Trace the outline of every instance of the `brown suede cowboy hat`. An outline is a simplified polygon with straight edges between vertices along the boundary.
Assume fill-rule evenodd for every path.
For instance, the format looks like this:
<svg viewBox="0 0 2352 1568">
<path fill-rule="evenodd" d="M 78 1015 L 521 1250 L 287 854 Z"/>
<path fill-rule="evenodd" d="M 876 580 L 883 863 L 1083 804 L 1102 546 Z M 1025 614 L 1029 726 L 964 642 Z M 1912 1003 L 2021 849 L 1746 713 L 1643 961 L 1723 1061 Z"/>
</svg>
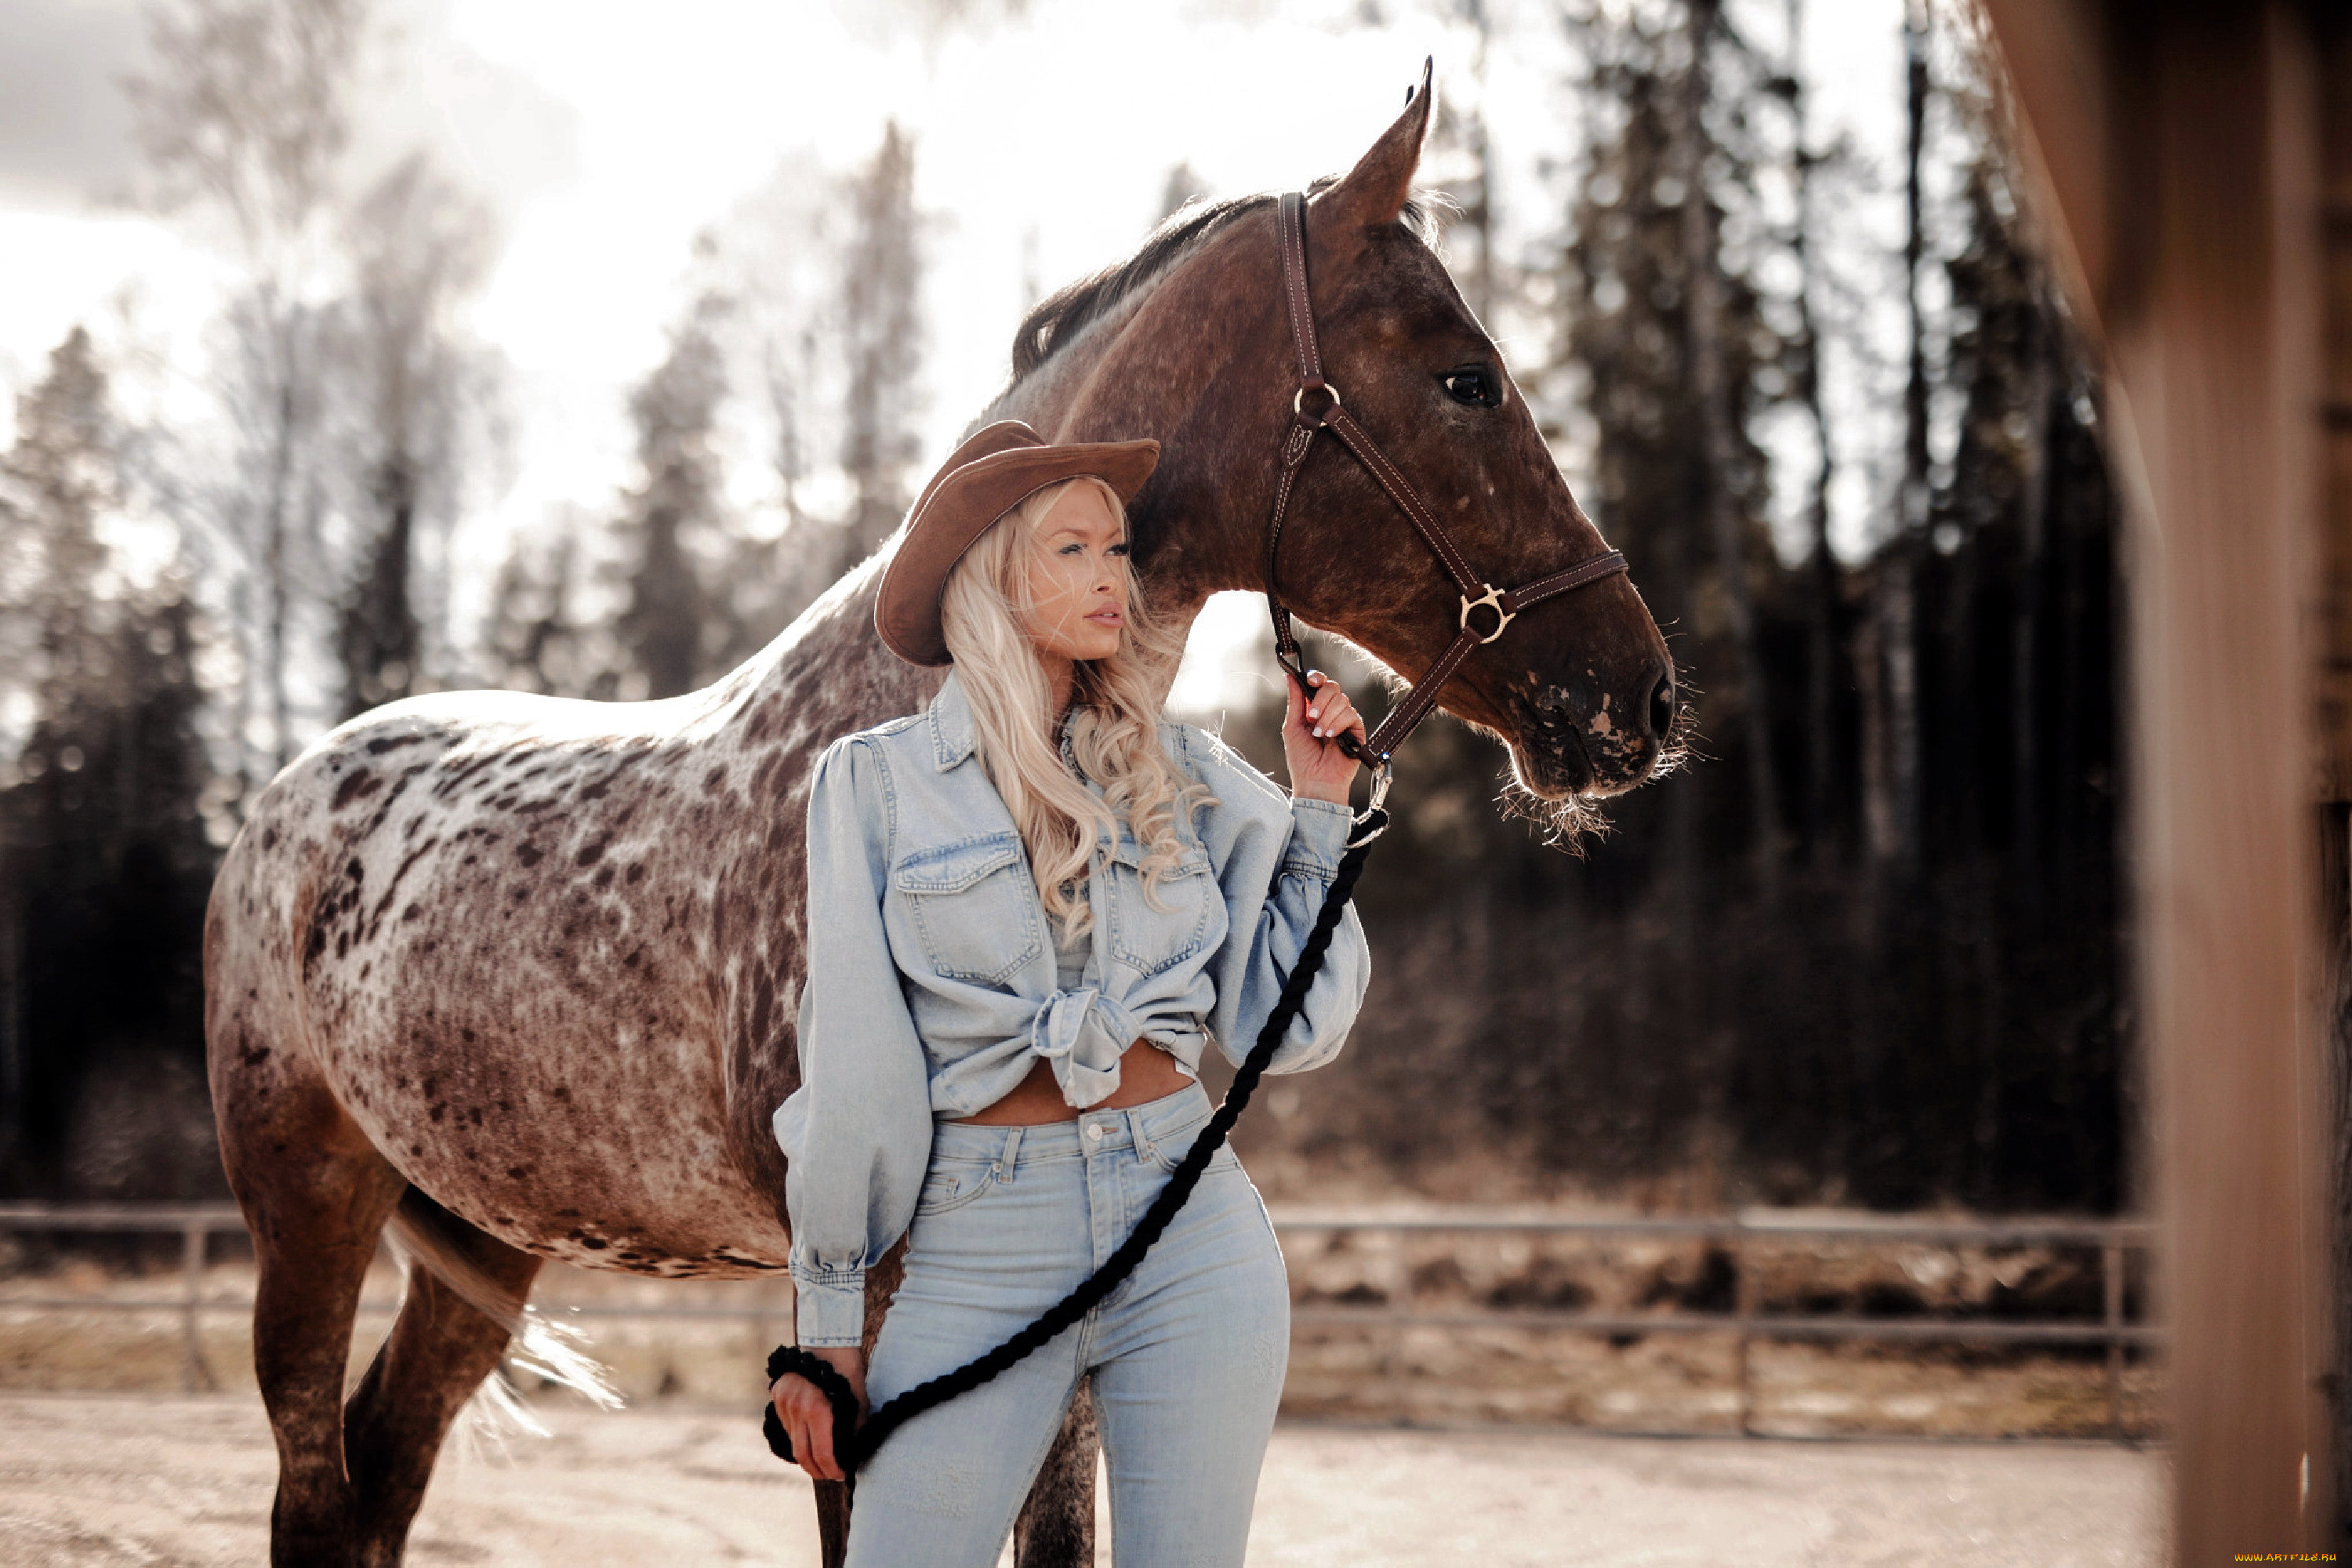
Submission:
<svg viewBox="0 0 2352 1568">
<path fill-rule="evenodd" d="M 989 527 L 1042 488 L 1066 479 L 1087 475 L 1104 479 L 1125 503 L 1131 500 L 1156 467 L 1160 447 L 1155 439 L 1050 445 L 1024 422 L 1006 420 L 989 425 L 965 440 L 935 474 L 911 509 L 898 549 L 884 569 L 876 606 L 877 631 L 892 652 L 918 666 L 939 666 L 953 662 L 941 628 L 940 599 L 955 563 Z"/>
</svg>

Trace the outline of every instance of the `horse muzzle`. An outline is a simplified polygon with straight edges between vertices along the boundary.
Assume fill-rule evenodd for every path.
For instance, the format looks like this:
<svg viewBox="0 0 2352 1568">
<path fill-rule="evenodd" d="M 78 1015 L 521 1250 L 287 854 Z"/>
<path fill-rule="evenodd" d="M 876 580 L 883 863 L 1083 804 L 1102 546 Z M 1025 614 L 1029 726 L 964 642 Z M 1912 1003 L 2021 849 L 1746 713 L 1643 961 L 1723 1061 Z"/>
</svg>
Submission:
<svg viewBox="0 0 2352 1568">
<path fill-rule="evenodd" d="M 1628 792 L 1657 773 L 1674 728 L 1676 700 L 1671 673 L 1660 672 L 1642 683 L 1629 700 L 1614 690 L 1543 685 L 1517 701 L 1519 723 L 1512 745 L 1515 772 L 1521 786 L 1541 798 L 1602 797 Z"/>
</svg>

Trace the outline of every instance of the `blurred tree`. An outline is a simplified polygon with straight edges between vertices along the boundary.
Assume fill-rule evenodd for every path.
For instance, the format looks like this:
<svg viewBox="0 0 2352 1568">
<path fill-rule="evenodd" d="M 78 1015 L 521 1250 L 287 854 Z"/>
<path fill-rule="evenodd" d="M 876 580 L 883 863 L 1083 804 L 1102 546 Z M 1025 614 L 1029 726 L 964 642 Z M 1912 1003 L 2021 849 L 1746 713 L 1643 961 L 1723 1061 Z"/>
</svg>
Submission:
<svg viewBox="0 0 2352 1568">
<path fill-rule="evenodd" d="M 1717 797 L 1748 822 L 1738 840 L 1760 876 L 1771 877 L 1782 836 L 1769 687 L 1757 598 L 1778 575 L 1768 527 L 1769 468 L 1749 430 L 1753 414 L 1785 392 L 1784 346 L 1750 278 L 1728 267 L 1719 236 L 1727 214 L 1750 233 L 1761 231 L 1755 171 L 1763 154 L 1742 109 L 1770 74 L 1709 0 L 1695 0 L 1677 15 L 1594 18 L 1583 28 L 1588 89 L 1605 120 L 1573 201 L 1557 304 L 1563 352 L 1583 373 L 1597 457 L 1595 511 L 1629 554 L 1679 663 L 1705 692 L 1701 733 L 1721 764 L 1678 782 L 1664 828 L 1679 900 L 1700 900 L 1701 819 L 1717 816 Z"/>
<path fill-rule="evenodd" d="M 1904 0 L 1902 28 L 1906 94 L 1904 277 L 1907 330 L 1901 477 L 1890 536 L 1879 546 L 1861 651 L 1865 780 L 1872 853 L 1891 875 L 1906 878 L 1919 868 L 1923 784 L 1916 583 L 1927 542 L 1931 494 L 1929 328 L 1922 289 L 1926 262 L 1926 149 L 1932 84 L 1927 0 Z"/>
<path fill-rule="evenodd" d="M 1441 13 L 1467 27 L 1471 47 L 1466 65 L 1467 93 L 1456 89 L 1438 95 L 1436 119 L 1429 136 L 1420 176 L 1446 197 L 1434 208 L 1449 246 L 1457 234 L 1466 235 L 1471 246 L 1467 256 L 1449 256 L 1449 265 L 1471 310 L 1490 332 L 1498 331 L 1496 310 L 1508 285 L 1499 278 L 1496 251 L 1499 205 L 1487 114 L 1488 52 L 1496 27 L 1487 0 L 1443 0 Z"/>
<path fill-rule="evenodd" d="M 627 667 L 620 675 L 617 696 L 662 699 L 693 689 L 710 675 L 705 637 L 712 632 L 713 602 L 695 557 L 707 537 L 723 529 L 723 474 L 713 439 L 719 409 L 728 391 L 725 365 L 716 334 L 731 309 L 725 296 L 705 289 L 671 332 L 669 353 L 629 399 L 643 479 L 626 497 L 621 531 L 629 547 L 628 597 L 617 627 Z"/>
<path fill-rule="evenodd" d="M 1681 77 L 1674 94 L 1669 179 L 1679 195 L 1678 212 L 1682 266 L 1674 283 L 1681 296 L 1682 377 L 1696 415 L 1703 461 L 1696 470 L 1697 508 L 1706 516 L 1732 668 L 1737 672 L 1736 703 L 1750 817 L 1749 847 L 1760 878 L 1772 882 L 1784 847 L 1770 694 L 1751 577 L 1770 563 L 1768 533 L 1754 504 L 1765 487 L 1742 474 L 1761 466 L 1745 429 L 1747 414 L 1760 401 L 1750 384 L 1734 384 L 1729 337 L 1743 331 L 1749 344 L 1766 341 L 1769 331 L 1749 292 L 1728 277 L 1718 231 L 1717 170 L 1744 183 L 1753 161 L 1738 109 L 1745 96 L 1716 90 L 1717 52 L 1743 48 L 1717 0 L 1685 0 Z M 1756 205 L 1751 189 L 1726 194 L 1724 200 Z M 1749 55 L 1741 60 L 1743 79 L 1762 75 Z M 1728 123 L 1710 123 L 1710 110 Z M 1756 370 L 1764 359 L 1749 351 Z"/>
<path fill-rule="evenodd" d="M 297 736 L 288 668 L 300 606 L 313 570 L 325 485 L 316 449 L 321 407 L 323 311 L 340 167 L 349 142 L 355 70 L 369 14 L 365 0 L 157 0 L 149 9 L 151 68 L 125 80 L 150 180 L 145 195 L 161 211 L 195 207 L 229 220 L 247 273 L 226 322 L 234 345 L 227 368 L 228 403 L 243 447 L 223 521 L 238 544 L 261 604 L 252 607 L 241 584 L 234 626 L 247 668 L 257 665 L 270 717 L 269 767 L 290 757 Z M 247 691 L 242 676 L 234 731 L 243 751 Z"/>
<path fill-rule="evenodd" d="M 588 634 L 576 616 L 573 605 L 578 552 L 576 527 L 560 527 L 544 548 L 537 548 L 532 538 L 520 533 L 512 538 L 493 584 L 484 636 L 491 682 L 506 689 L 575 698 L 592 695 L 596 672 L 604 663 L 584 647 Z"/>
<path fill-rule="evenodd" d="M 1180 162 L 1170 168 L 1160 194 L 1158 221 L 1163 221 L 1193 202 L 1205 199 L 1210 195 L 1210 187 L 1202 176 L 1187 162 Z M 1033 302 L 1036 290 L 1031 289 Z"/>
<path fill-rule="evenodd" d="M 1805 0 L 1787 0 L 1787 59 L 1773 86 L 1788 107 L 1794 201 L 1785 243 L 1795 264 L 1794 329 L 1785 347 L 1791 389 L 1805 416 L 1817 452 L 1804 501 L 1806 634 L 1804 805 L 1801 827 L 1810 852 L 1818 861 L 1836 852 L 1832 826 L 1843 783 L 1838 735 L 1840 697 L 1852 687 L 1841 568 L 1832 544 L 1830 496 L 1836 468 L 1836 449 L 1824 396 L 1823 335 L 1815 300 L 1822 290 L 1822 263 L 1814 236 L 1824 220 L 1819 206 L 1824 172 L 1850 162 L 1849 149 L 1816 150 L 1809 127 L 1806 73 L 1802 66 Z"/>
<path fill-rule="evenodd" d="M 495 244 L 493 219 L 485 206 L 415 154 L 394 167 L 362 198 L 345 224 L 355 279 L 336 321 L 337 368 L 352 405 L 344 459 L 353 493 L 353 561 L 337 613 L 336 635 L 343 718 L 408 694 L 425 674 L 425 625 L 414 583 L 421 527 L 445 538 L 461 502 L 468 467 L 498 427 L 487 414 L 498 372 L 494 355 L 461 336 L 453 314 L 484 279 Z"/>
<path fill-rule="evenodd" d="M 919 409 L 919 379 L 922 358 L 919 302 L 921 265 L 913 190 L 913 147 L 892 120 L 874 157 L 845 186 L 856 224 L 843 259 L 840 325 L 848 368 L 845 433 L 841 461 L 854 497 L 838 571 L 845 571 L 871 553 L 898 523 L 910 500 L 906 476 L 921 451 L 914 420 Z"/>
<path fill-rule="evenodd" d="M 768 179 L 731 213 L 720 232 L 718 284 L 734 301 L 720 344 L 729 356 L 731 384 L 760 389 L 768 462 L 773 477 L 778 526 L 772 530 L 743 529 L 734 540 L 735 563 L 719 573 L 715 585 L 728 604 L 730 637 L 715 661 L 729 668 L 765 645 L 837 578 L 847 549 L 831 498 L 838 493 L 836 463 L 845 416 L 845 374 L 838 330 L 843 247 L 854 220 L 840 175 L 826 172 L 811 153 L 782 158 Z"/>
<path fill-rule="evenodd" d="M 103 1060 L 151 1057 L 201 1082 L 200 918 L 214 858 L 195 807 L 207 771 L 195 727 L 194 613 L 175 574 L 125 558 L 106 538 L 131 505 L 118 458 L 122 433 L 89 335 L 78 327 L 51 356 L 47 375 L 18 403 L 16 442 L 0 461 L 0 536 L 8 542 L 0 623 L 14 658 L 2 679 L 30 718 L 0 772 L 0 1190 L 52 1191 L 73 1184 L 72 1126 L 95 1135 L 104 1120 L 77 1115 L 84 1077 Z M 191 1106 L 151 1105 L 159 1138 L 120 1173 L 121 1191 L 161 1196 L 218 1189 L 199 1096 Z"/>
<path fill-rule="evenodd" d="M 526 689 L 604 699 L 670 696 L 706 684 L 756 652 L 897 528 L 908 500 L 908 474 L 920 455 L 915 418 L 921 405 L 921 216 L 912 203 L 912 145 L 892 122 L 871 158 L 849 174 L 828 174 L 795 153 L 697 242 L 688 275 L 688 303 L 661 363 L 630 395 L 640 477 L 623 498 L 609 552 L 574 520 L 560 522 L 555 541 L 517 539 L 501 567 L 483 637 L 499 680 Z M 759 437 L 774 480 L 774 510 L 730 502 L 724 447 L 740 444 L 748 428 Z M 593 600 L 608 586 L 621 601 L 608 628 Z M 735 395 L 754 387 L 756 402 L 746 407 Z"/>
</svg>

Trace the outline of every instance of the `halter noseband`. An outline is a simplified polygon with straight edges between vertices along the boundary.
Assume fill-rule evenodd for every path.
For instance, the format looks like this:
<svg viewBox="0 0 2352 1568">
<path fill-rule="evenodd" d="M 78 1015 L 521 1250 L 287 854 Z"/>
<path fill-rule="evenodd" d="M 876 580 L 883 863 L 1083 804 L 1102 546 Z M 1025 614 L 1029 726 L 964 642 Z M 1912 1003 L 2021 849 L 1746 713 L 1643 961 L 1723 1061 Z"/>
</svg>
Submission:
<svg viewBox="0 0 2352 1568">
<path fill-rule="evenodd" d="M 1265 559 L 1265 593 L 1279 662 L 1303 692 L 1310 692 L 1288 612 L 1276 581 L 1280 541 L 1292 492 L 1319 430 L 1328 428 L 1351 451 L 1417 530 L 1459 592 L 1462 606 L 1457 634 L 1364 742 L 1344 733 L 1338 741 L 1344 752 L 1374 771 L 1376 795 L 1384 794 L 1392 752 L 1433 709 L 1439 690 L 1474 647 L 1497 639 L 1518 615 L 1537 603 L 1628 570 L 1623 553 L 1612 550 L 1508 590 L 1496 589 L 1473 571 L 1462 551 L 1398 469 L 1344 406 L 1339 388 L 1327 382 L 1322 370 L 1306 272 L 1305 196 L 1294 192 L 1280 195 L 1277 218 L 1285 297 L 1298 367 L 1298 386 L 1293 400 L 1293 421 L 1284 445 Z"/>
</svg>

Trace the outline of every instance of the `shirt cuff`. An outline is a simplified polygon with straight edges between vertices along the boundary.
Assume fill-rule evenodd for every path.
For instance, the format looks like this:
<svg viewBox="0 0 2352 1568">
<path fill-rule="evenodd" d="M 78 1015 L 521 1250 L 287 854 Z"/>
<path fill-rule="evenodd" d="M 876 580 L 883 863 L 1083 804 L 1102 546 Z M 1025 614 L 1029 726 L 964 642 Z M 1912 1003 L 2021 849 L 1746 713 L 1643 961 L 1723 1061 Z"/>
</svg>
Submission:
<svg viewBox="0 0 2352 1568">
<path fill-rule="evenodd" d="M 1294 827 L 1281 868 L 1286 872 L 1297 871 L 1327 881 L 1335 877 L 1353 823 L 1353 811 L 1345 804 L 1294 796 L 1293 803 Z"/>
<path fill-rule="evenodd" d="M 814 1277 L 796 1268 L 792 1270 L 796 1294 L 795 1309 L 796 1343 L 804 1348 L 835 1348 L 862 1345 L 865 1316 L 864 1270 L 830 1269 Z"/>
</svg>

